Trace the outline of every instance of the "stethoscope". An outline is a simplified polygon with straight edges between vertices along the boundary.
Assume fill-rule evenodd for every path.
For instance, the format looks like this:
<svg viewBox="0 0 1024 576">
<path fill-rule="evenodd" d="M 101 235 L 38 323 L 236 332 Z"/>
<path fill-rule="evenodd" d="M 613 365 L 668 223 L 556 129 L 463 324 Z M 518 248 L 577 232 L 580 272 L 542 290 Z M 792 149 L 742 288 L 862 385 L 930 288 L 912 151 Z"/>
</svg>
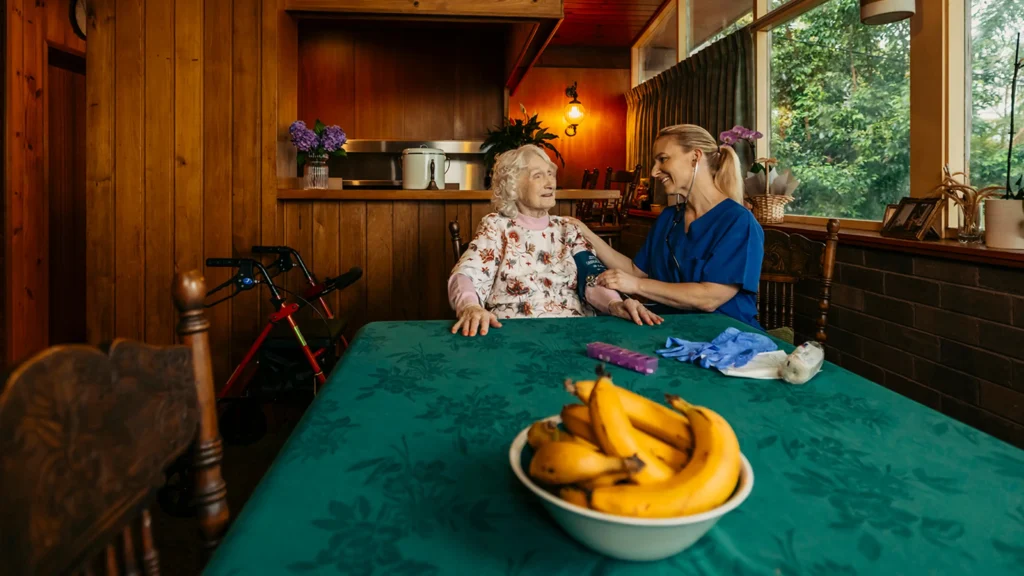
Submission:
<svg viewBox="0 0 1024 576">
<path fill-rule="evenodd" d="M 681 278 L 683 274 L 681 267 L 676 257 L 675 252 L 670 242 L 670 239 L 675 228 L 684 219 L 688 201 L 689 193 L 692 191 L 696 175 L 699 169 L 699 164 L 695 164 L 693 173 L 690 184 L 685 195 L 679 191 L 672 194 L 677 197 L 677 201 L 674 206 L 676 211 L 673 215 L 672 224 L 666 234 L 665 241 L 666 246 L 672 261 Z"/>
</svg>

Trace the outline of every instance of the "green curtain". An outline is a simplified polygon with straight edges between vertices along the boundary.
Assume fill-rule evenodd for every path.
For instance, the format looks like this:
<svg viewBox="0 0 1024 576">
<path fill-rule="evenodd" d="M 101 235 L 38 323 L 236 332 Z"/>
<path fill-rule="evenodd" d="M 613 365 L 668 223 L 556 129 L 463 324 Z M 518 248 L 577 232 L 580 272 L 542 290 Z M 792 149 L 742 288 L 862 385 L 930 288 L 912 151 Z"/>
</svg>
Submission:
<svg viewBox="0 0 1024 576">
<path fill-rule="evenodd" d="M 721 132 L 737 125 L 753 128 L 755 111 L 754 56 L 751 34 L 748 28 L 744 28 L 700 51 L 626 93 L 627 109 L 627 166 L 641 165 L 645 174 L 651 170 L 653 145 L 658 131 L 665 126 L 684 123 L 700 125 L 709 131 L 716 139 Z M 741 146 L 736 149 L 747 166 L 753 159 L 753 151 Z M 663 194 L 657 187 L 655 199 L 665 200 Z"/>
</svg>

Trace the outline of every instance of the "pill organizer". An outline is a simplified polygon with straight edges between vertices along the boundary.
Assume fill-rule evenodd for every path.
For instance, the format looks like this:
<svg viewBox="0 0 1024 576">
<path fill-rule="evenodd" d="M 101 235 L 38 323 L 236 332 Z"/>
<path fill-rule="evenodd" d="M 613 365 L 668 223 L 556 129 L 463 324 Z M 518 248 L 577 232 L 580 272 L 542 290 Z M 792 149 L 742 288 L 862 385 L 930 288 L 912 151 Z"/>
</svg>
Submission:
<svg viewBox="0 0 1024 576">
<path fill-rule="evenodd" d="M 587 356 L 645 374 L 653 374 L 657 369 L 659 358 L 632 351 L 605 343 L 599 342 L 587 344 Z"/>
</svg>

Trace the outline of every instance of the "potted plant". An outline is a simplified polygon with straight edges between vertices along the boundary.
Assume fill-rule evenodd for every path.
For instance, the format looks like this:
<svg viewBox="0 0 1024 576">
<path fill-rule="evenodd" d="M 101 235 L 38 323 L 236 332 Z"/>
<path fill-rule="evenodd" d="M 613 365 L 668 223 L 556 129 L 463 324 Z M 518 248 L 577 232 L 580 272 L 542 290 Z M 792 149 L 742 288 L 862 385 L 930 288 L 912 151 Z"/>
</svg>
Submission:
<svg viewBox="0 0 1024 576">
<path fill-rule="evenodd" d="M 793 200 L 792 192 L 799 183 L 788 169 L 780 175 L 772 166 L 778 164 L 775 158 L 757 158 L 747 170 L 744 182 L 744 196 L 749 208 L 753 211 L 756 219 L 763 224 L 782 223 L 784 216 L 784 206 Z M 735 147 L 740 142 L 746 143 L 749 148 L 749 155 L 753 157 L 757 140 L 764 136 L 759 132 L 738 125 L 720 134 L 721 143 Z"/>
<path fill-rule="evenodd" d="M 550 141 L 558 138 L 557 135 L 549 133 L 546 128 L 541 125 L 537 115 L 529 116 L 524 106 L 520 103 L 520 108 L 526 120 L 508 118 L 504 119 L 502 125 L 487 131 L 487 137 L 481 146 L 481 150 L 485 152 L 485 163 L 487 167 L 488 183 L 497 155 L 524 145 L 533 144 L 545 149 L 551 150 L 564 168 L 565 162 L 563 157 Z"/>
<path fill-rule="evenodd" d="M 985 201 L 985 242 L 988 247 L 1006 249 L 1024 249 L 1024 178 L 1024 174 L 1016 180 L 1016 192 L 1011 185 L 1012 163 L 1012 155 L 1014 143 L 1014 121 L 1017 79 L 1020 71 L 1024 66 L 1024 58 L 1021 58 L 1019 49 L 1020 35 L 1018 34 L 1014 60 L 1013 64 L 1014 68 L 1011 86 L 1010 125 L 1005 192 L 1002 198 L 990 198 Z"/>
<path fill-rule="evenodd" d="M 326 126 L 317 118 L 313 130 L 309 129 L 303 121 L 295 121 L 289 128 L 292 143 L 298 151 L 297 156 L 297 163 L 300 169 L 308 162 L 305 185 L 307 189 L 328 187 L 328 173 L 327 160 L 329 155 L 339 157 L 347 156 L 343 146 L 347 141 L 347 135 L 338 125 Z"/>
</svg>

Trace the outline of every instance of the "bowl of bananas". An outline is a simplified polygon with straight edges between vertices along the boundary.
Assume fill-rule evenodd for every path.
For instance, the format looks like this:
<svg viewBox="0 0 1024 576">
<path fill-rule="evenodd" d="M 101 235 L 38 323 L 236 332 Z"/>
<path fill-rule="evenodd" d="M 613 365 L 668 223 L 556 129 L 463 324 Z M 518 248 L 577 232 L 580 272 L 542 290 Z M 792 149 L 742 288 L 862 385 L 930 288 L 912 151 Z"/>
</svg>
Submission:
<svg viewBox="0 0 1024 576">
<path fill-rule="evenodd" d="M 594 551 L 617 559 L 633 561 L 657 561 L 682 552 L 703 537 L 721 517 L 741 505 L 750 494 L 754 481 L 753 469 L 741 451 L 733 428 L 717 413 L 707 407 L 692 405 L 676 395 L 665 395 L 671 408 L 614 385 L 606 375 L 595 381 L 566 382 L 566 388 L 583 402 L 566 405 L 560 414 L 539 420 L 520 432 L 512 443 L 509 454 L 512 471 L 528 489 L 537 495 L 557 523 L 571 536 Z"/>
</svg>

